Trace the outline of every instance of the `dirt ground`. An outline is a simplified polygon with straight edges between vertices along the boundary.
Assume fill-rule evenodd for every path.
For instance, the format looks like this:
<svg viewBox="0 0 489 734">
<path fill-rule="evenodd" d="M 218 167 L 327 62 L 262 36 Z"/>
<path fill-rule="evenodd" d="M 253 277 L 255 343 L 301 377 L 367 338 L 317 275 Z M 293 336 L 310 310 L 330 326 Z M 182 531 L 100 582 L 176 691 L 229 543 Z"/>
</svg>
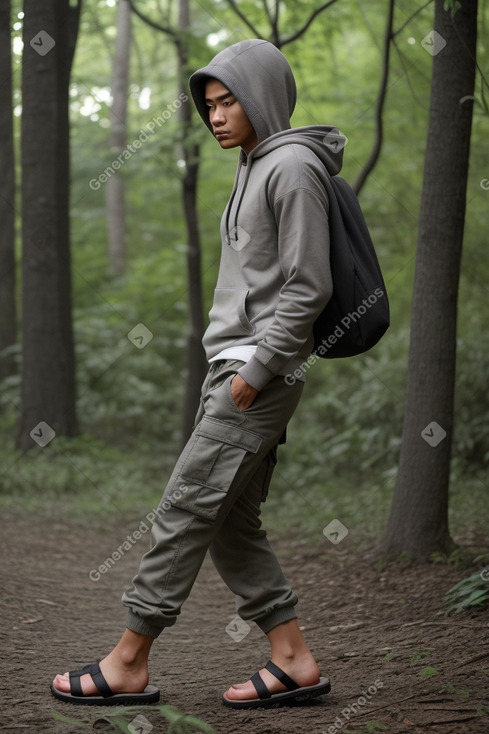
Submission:
<svg viewBox="0 0 489 734">
<path fill-rule="evenodd" d="M 441 613 L 443 593 L 469 572 L 439 565 L 375 570 L 368 560 L 335 547 L 328 542 L 312 547 L 291 538 L 275 538 L 270 534 L 290 581 L 300 597 L 299 616 L 307 639 L 333 689 L 329 695 L 307 705 L 255 712 L 231 711 L 221 704 L 221 693 L 232 683 L 245 680 L 268 660 L 268 643 L 255 626 L 241 640 L 234 639 L 225 629 L 235 617 L 233 598 L 207 559 L 177 625 L 165 632 L 154 645 L 150 663 L 150 681 L 162 690 L 162 702 L 205 720 L 219 734 L 336 734 L 340 732 L 411 732 L 415 734 L 489 734 L 489 618 L 487 613 L 469 613 L 446 618 Z M 1 522 L 2 595 L 0 600 L 1 636 L 0 730 L 8 732 L 61 733 L 116 730 L 109 721 L 114 709 L 69 706 L 53 699 L 48 686 L 55 673 L 79 667 L 106 654 L 124 628 L 125 612 L 118 600 L 134 574 L 149 539 L 142 538 L 96 581 L 89 577 L 138 525 L 134 519 L 104 527 L 82 525 L 70 519 L 6 515 Z M 144 709 L 125 716 L 131 732 L 163 734 L 169 730 L 158 709 Z M 76 719 L 78 724 L 55 721 L 54 711 Z"/>
</svg>

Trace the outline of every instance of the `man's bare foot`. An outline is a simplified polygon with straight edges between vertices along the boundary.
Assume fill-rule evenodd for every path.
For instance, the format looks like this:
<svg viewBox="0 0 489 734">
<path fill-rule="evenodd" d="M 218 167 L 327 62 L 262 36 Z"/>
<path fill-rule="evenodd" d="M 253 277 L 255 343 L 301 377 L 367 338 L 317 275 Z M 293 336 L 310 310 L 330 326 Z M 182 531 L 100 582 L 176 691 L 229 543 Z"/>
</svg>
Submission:
<svg viewBox="0 0 489 734">
<path fill-rule="evenodd" d="M 148 668 L 148 656 L 154 638 L 138 634 L 127 629 L 119 642 L 109 655 L 100 662 L 101 671 L 113 693 L 141 693 L 148 684 L 149 677 Z M 96 695 L 98 691 L 90 675 L 86 674 L 80 677 L 83 694 L 87 696 Z M 54 687 L 61 692 L 70 693 L 70 686 L 69 673 L 58 675 L 53 680 Z"/>
<path fill-rule="evenodd" d="M 310 653 L 299 658 L 286 658 L 278 655 L 271 658 L 273 662 L 300 686 L 312 686 L 318 684 L 320 680 L 320 673 L 319 668 Z M 236 684 L 230 687 L 225 693 L 225 697 L 231 700 L 249 700 L 258 698 L 258 693 L 250 679 L 246 683 Z M 261 678 L 271 694 L 287 691 L 287 687 L 282 683 L 270 672 L 264 668 L 259 671 Z"/>
<path fill-rule="evenodd" d="M 276 665 L 300 686 L 314 686 L 320 682 L 320 672 L 317 664 L 305 641 L 296 619 L 293 619 L 278 625 L 270 630 L 267 634 L 271 647 L 271 661 Z M 232 685 L 224 695 L 228 700 L 251 700 L 259 697 L 255 687 L 249 679 L 246 683 Z M 280 693 L 287 690 L 286 686 L 275 677 L 271 672 L 264 668 L 259 671 L 261 678 L 271 694 Z"/>
</svg>

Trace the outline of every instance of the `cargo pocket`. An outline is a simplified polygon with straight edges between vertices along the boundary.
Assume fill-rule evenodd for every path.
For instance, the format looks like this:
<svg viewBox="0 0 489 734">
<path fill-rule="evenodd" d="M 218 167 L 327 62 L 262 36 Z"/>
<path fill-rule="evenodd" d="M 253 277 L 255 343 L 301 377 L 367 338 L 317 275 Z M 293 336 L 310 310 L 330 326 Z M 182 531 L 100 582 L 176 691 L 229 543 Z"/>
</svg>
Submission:
<svg viewBox="0 0 489 734">
<path fill-rule="evenodd" d="M 277 461 L 277 446 L 273 446 L 264 460 L 264 464 L 265 468 L 262 486 L 261 497 L 262 502 L 266 501 L 272 477 Z"/>
<path fill-rule="evenodd" d="M 210 521 L 214 521 L 246 453 L 257 454 L 263 439 L 259 435 L 213 417 L 204 416 L 194 433 L 194 442 L 180 474 L 183 483 L 180 487 L 181 496 L 172 502 L 174 506 L 191 513 L 203 519 Z"/>
</svg>

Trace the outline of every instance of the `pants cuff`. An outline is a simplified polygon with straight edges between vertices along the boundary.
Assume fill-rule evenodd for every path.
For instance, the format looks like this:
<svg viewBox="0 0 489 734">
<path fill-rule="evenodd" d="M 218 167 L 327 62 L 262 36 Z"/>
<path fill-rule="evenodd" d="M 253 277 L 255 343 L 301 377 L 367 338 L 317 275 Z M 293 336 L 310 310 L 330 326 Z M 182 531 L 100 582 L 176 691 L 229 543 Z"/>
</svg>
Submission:
<svg viewBox="0 0 489 734">
<path fill-rule="evenodd" d="M 132 612 L 128 610 L 127 627 L 128 629 L 136 633 L 145 635 L 156 638 L 160 635 L 164 628 L 164 627 L 155 626 L 146 620 L 136 615 Z"/>
<path fill-rule="evenodd" d="M 297 618 L 296 612 L 293 606 L 278 608 L 273 610 L 265 616 L 258 619 L 254 620 L 261 630 L 266 634 L 275 627 L 283 623 Z"/>
</svg>

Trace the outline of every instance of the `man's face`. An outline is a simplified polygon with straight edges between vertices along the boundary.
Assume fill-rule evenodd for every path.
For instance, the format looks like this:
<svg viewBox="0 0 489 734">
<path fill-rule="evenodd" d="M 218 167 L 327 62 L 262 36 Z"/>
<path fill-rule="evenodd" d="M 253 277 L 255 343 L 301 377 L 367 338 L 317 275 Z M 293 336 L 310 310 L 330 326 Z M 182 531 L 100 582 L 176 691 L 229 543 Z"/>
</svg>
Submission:
<svg viewBox="0 0 489 734">
<path fill-rule="evenodd" d="M 240 146 L 247 155 L 257 144 L 257 137 L 254 129 L 240 104 L 227 88 L 219 81 L 212 79 L 207 82 L 205 90 L 205 101 L 209 111 L 209 119 L 215 136 L 222 148 L 226 149 Z"/>
</svg>

